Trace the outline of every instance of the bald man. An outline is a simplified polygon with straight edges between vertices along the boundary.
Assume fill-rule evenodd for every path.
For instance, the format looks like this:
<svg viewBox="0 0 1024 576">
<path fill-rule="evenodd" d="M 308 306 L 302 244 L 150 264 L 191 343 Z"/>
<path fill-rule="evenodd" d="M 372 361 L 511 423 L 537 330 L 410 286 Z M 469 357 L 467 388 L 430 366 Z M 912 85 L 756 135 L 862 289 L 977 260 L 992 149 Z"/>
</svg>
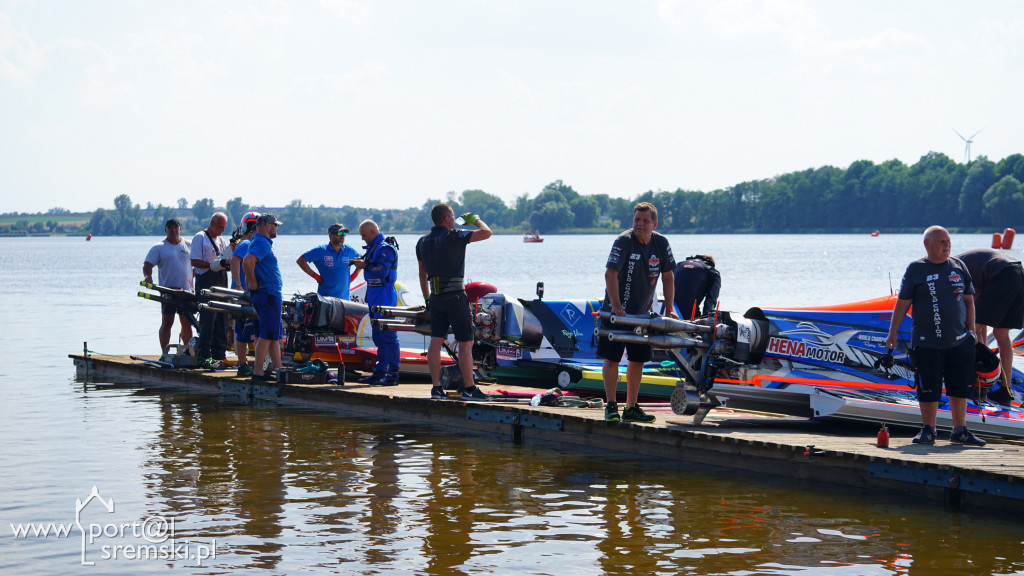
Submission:
<svg viewBox="0 0 1024 576">
<path fill-rule="evenodd" d="M 202 290 L 216 286 L 227 287 L 230 262 L 226 253 L 228 242 L 223 236 L 227 223 L 227 216 L 221 212 L 216 212 L 211 218 L 208 227 L 195 235 L 191 241 L 190 255 L 191 263 L 196 273 L 195 288 L 196 294 L 201 294 Z M 197 356 L 200 360 L 200 367 L 207 369 L 223 369 L 227 345 L 227 322 L 226 315 L 205 309 L 200 312 Z"/>
<path fill-rule="evenodd" d="M 987 442 L 976 437 L 966 426 L 966 400 L 975 378 L 975 328 L 974 291 L 967 267 L 960 260 L 950 257 L 951 241 L 949 233 L 940 226 L 932 226 L 925 231 L 923 241 L 927 256 L 911 263 L 906 269 L 894 309 L 886 342 L 887 349 L 893 350 L 898 343 L 897 332 L 899 326 L 912 306 L 912 341 L 909 346 L 916 373 L 915 378 L 923 428 L 913 439 L 913 443 L 930 445 L 935 443 L 938 404 L 945 384 L 954 427 L 950 437 L 950 443 L 983 447 Z"/>
</svg>

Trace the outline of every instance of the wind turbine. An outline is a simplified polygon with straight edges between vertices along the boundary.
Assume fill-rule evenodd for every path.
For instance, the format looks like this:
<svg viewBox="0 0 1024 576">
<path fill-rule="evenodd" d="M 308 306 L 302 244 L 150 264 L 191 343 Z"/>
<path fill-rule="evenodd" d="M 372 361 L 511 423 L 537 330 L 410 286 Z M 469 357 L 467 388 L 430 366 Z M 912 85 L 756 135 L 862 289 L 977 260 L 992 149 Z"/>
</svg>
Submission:
<svg viewBox="0 0 1024 576">
<path fill-rule="evenodd" d="M 983 128 L 976 132 L 967 139 L 954 129 L 954 131 L 965 143 L 965 163 L 968 164 L 970 163 L 970 151 L 971 145 L 975 136 L 985 129 Z"/>
</svg>

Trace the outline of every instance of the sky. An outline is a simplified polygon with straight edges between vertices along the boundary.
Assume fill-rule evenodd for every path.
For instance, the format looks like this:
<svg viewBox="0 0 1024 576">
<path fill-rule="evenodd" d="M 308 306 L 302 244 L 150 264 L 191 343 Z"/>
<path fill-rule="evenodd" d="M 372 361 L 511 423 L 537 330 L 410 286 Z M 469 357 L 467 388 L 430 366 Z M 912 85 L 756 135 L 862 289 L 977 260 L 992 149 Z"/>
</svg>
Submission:
<svg viewBox="0 0 1024 576">
<path fill-rule="evenodd" d="M 111 207 L 121 193 L 143 206 L 211 198 L 219 206 L 239 195 L 250 205 L 282 206 L 298 198 L 305 205 L 406 208 L 468 189 L 481 189 L 510 202 L 559 180 L 581 193 L 630 198 L 649 190 L 712 190 L 808 168 L 897 159 L 911 165 L 932 150 L 965 161 L 965 138 L 975 134 L 970 154 L 996 161 L 1024 150 L 1020 137 L 1024 132 L 1024 4 L 1015 1 L 889 0 L 494 0 L 151 0 L 0 0 L 0 212 L 88 211 Z"/>
</svg>

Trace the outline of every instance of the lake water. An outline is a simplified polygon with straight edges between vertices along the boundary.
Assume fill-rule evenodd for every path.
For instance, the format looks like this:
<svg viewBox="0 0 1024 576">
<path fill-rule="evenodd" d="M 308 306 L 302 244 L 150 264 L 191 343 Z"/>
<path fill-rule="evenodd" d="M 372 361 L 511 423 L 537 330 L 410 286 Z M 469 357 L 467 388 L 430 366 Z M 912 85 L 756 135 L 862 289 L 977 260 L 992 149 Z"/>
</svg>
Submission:
<svg viewBox="0 0 1024 576">
<path fill-rule="evenodd" d="M 938 505 L 850 491 L 823 491 L 747 475 L 702 470 L 616 453 L 590 453 L 553 446 L 515 445 L 498 437 L 453 435 L 442 429 L 351 417 L 334 411 L 242 402 L 236 397 L 146 390 L 137 385 L 76 381 L 69 355 L 87 346 L 97 354 L 157 354 L 158 306 L 136 297 L 143 256 L 157 238 L 0 238 L 0 288 L 7 322 L 0 336 L 0 488 L 0 574 L 133 574 L 175 570 L 196 574 L 679 574 L 1024 574 L 1024 533 L 1018 523 L 945 511 Z M 919 235 L 743 235 L 669 236 L 678 259 L 697 252 L 713 254 L 723 275 L 721 309 L 741 312 L 752 306 L 817 305 L 885 296 L 897 285 L 907 262 L 924 255 Z M 545 282 L 547 298 L 601 297 L 603 267 L 612 236 L 549 236 L 543 244 L 523 244 L 519 236 L 502 236 L 468 247 L 467 277 L 490 282 L 511 296 L 532 297 L 537 281 Z M 291 261 L 322 238 L 283 236 L 275 245 L 283 266 L 286 293 L 311 291 L 313 284 Z M 400 280 L 416 287 L 415 237 L 400 236 Z M 989 235 L 954 235 L 954 252 L 990 244 Z M 51 524 L 73 526 L 67 536 L 24 534 Z M 146 557 L 144 533 L 167 548 L 160 558 Z M 77 499 L 89 504 L 76 519 L 95 533 L 84 538 L 75 527 Z M 94 486 L 100 498 L 114 501 L 113 513 L 89 497 Z M 172 523 L 173 540 L 161 541 L 164 523 Z"/>
</svg>

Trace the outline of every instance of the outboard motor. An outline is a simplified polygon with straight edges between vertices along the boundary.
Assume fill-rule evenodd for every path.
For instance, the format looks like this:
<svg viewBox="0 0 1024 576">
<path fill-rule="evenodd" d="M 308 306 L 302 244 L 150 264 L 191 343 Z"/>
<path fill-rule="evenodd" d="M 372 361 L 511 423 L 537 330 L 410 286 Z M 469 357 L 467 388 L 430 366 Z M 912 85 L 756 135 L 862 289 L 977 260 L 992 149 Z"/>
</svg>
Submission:
<svg viewBox="0 0 1024 576">
<path fill-rule="evenodd" d="M 502 294 L 492 293 L 480 298 L 474 320 L 474 330 L 476 338 L 482 341 L 493 342 L 502 341 L 525 347 L 539 347 L 544 337 L 542 326 L 537 317 L 518 300 L 509 298 Z"/>
<path fill-rule="evenodd" d="M 339 334 L 354 333 L 354 326 L 346 326 L 346 315 L 362 316 L 368 314 L 368 307 L 364 304 L 331 297 L 322 296 L 316 293 L 310 293 L 303 296 L 295 296 L 291 304 L 286 306 L 286 323 L 295 328 L 315 332 L 331 332 Z"/>
</svg>

